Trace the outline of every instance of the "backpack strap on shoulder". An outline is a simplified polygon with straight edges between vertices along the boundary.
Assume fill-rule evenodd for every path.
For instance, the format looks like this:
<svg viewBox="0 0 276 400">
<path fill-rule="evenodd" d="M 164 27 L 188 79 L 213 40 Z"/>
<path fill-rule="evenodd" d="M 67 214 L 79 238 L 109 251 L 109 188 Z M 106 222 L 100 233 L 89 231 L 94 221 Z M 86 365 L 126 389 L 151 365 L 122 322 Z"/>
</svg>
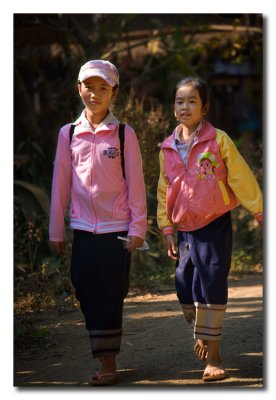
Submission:
<svg viewBox="0 0 276 400">
<path fill-rule="evenodd" d="M 125 131 L 125 125 L 120 123 L 119 126 L 119 133 L 120 147 L 121 161 L 123 176 L 125 179 L 125 164 L 124 153 L 124 149 Z"/>
<path fill-rule="evenodd" d="M 75 128 L 75 125 L 73 124 L 71 124 L 69 132 L 69 142 L 71 146 L 72 138 Z"/>
</svg>

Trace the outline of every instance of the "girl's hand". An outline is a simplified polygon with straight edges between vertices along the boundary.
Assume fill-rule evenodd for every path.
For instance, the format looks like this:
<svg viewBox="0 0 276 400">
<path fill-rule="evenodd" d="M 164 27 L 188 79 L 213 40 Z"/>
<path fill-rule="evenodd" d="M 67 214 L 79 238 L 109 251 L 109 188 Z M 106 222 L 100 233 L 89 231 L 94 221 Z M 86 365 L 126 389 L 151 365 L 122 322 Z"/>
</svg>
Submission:
<svg viewBox="0 0 276 400">
<path fill-rule="evenodd" d="M 177 247 L 175 245 L 174 236 L 171 234 L 169 234 L 165 236 L 165 239 L 168 251 L 168 256 L 174 260 L 177 260 L 178 258 L 177 251 Z"/>
<path fill-rule="evenodd" d="M 134 236 L 129 236 L 126 238 L 130 239 L 130 242 L 127 242 L 127 250 L 130 252 L 134 251 L 135 249 L 143 246 L 144 240 L 138 237 Z"/>
<path fill-rule="evenodd" d="M 258 224 L 261 231 L 263 231 L 263 221 L 260 221 Z"/>
<path fill-rule="evenodd" d="M 60 256 L 64 255 L 65 251 L 65 242 L 50 242 L 53 246 L 57 254 Z"/>
</svg>

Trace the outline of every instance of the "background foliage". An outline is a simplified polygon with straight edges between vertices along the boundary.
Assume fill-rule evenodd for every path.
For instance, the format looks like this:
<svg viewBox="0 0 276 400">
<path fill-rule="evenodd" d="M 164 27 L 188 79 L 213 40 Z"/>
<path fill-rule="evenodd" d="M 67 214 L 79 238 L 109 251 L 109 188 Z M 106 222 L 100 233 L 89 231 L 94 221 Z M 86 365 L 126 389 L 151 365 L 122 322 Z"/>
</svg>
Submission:
<svg viewBox="0 0 276 400">
<path fill-rule="evenodd" d="M 209 82 L 211 89 L 211 109 L 209 117 L 213 124 L 229 133 L 234 139 L 262 185 L 262 17 L 257 14 L 196 14 L 168 14 L 14 14 L 14 111 L 15 115 L 14 136 L 14 225 L 15 294 L 16 313 L 24 313 L 28 310 L 38 311 L 50 305 L 58 307 L 69 301 L 74 304 L 73 292 L 69 278 L 71 233 L 68 229 L 66 256 L 61 259 L 56 257 L 48 243 L 48 225 L 51 183 L 57 135 L 61 126 L 77 117 L 82 108 L 76 90 L 76 79 L 80 66 L 89 59 L 105 58 L 116 64 L 120 72 L 120 95 L 114 106 L 114 111 L 118 118 L 134 127 L 140 144 L 143 158 L 148 204 L 148 240 L 151 250 L 147 253 L 136 252 L 133 257 L 131 282 L 133 288 L 156 288 L 173 282 L 174 266 L 167 257 L 163 239 L 156 225 L 156 190 L 159 172 L 158 152 L 160 144 L 173 128 L 175 123 L 172 112 L 171 93 L 177 81 L 186 74 L 199 75 Z M 262 237 L 252 217 L 243 209 L 239 208 L 233 212 L 233 223 L 235 235 L 232 272 L 240 274 L 262 270 Z"/>
</svg>

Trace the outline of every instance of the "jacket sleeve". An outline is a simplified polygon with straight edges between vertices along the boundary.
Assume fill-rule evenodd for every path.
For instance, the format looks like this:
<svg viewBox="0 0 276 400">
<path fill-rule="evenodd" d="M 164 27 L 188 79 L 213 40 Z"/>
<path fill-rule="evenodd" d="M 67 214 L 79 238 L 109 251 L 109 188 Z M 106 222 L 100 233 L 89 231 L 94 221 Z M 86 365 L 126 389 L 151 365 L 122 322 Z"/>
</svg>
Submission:
<svg viewBox="0 0 276 400">
<path fill-rule="evenodd" d="M 237 149 L 234 143 L 226 133 L 218 130 L 217 139 L 222 157 L 228 169 L 228 183 L 234 193 L 242 205 L 250 212 L 254 215 L 258 222 L 261 222 L 263 217 L 263 208 L 262 193 L 258 183 L 253 173 L 246 162 Z"/>
<path fill-rule="evenodd" d="M 160 173 L 157 190 L 157 198 L 158 202 L 157 211 L 157 219 L 158 227 L 162 230 L 164 235 L 170 234 L 174 234 L 174 229 L 173 224 L 170 220 L 167 215 L 166 208 L 166 198 L 167 184 L 165 176 L 164 167 L 164 155 L 162 150 L 161 149 L 159 156 L 160 169 Z"/>
<path fill-rule="evenodd" d="M 143 171 L 141 154 L 139 144 L 135 133 L 132 128 L 126 125 L 125 132 L 125 171 L 126 181 L 128 188 L 128 203 L 131 213 L 131 222 L 130 220 L 128 235 L 131 236 L 136 236 L 145 239 L 147 228 L 147 211 L 146 194 Z"/>
<path fill-rule="evenodd" d="M 64 218 L 70 195 L 71 183 L 71 151 L 69 143 L 69 136 L 67 127 L 63 127 L 60 131 L 56 151 L 52 184 L 51 201 L 50 216 L 49 233 L 50 241 L 62 242 L 65 238 L 65 225 Z"/>
</svg>

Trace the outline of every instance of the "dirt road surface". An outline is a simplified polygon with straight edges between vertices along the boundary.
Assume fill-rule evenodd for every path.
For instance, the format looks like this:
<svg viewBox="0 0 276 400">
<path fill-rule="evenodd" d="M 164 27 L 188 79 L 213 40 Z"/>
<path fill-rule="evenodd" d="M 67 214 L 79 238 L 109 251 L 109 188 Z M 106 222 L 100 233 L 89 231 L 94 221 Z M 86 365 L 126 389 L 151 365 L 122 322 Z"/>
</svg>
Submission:
<svg viewBox="0 0 276 400">
<path fill-rule="evenodd" d="M 173 288 L 167 288 L 155 293 L 130 293 L 125 303 L 124 322 L 124 333 L 121 352 L 118 359 L 118 367 L 121 381 L 115 386 L 120 388 L 167 387 L 189 388 L 209 386 L 221 388 L 234 387 L 263 388 L 263 382 L 263 284 L 261 276 L 254 276 L 242 279 L 229 281 L 229 301 L 225 319 L 222 343 L 222 359 L 230 377 L 223 381 L 204 383 L 201 379 L 205 365 L 195 357 L 193 350 L 193 328 L 186 323 L 183 316 Z M 87 385 L 88 379 L 97 367 L 97 362 L 92 359 L 87 335 L 81 313 L 78 309 L 69 310 L 45 312 L 38 322 L 40 326 L 51 327 L 51 332 L 44 347 L 15 352 L 14 365 L 14 385 L 18 387 L 64 387 L 71 386 L 86 387 L 90 390 L 100 390 Z"/>
</svg>

